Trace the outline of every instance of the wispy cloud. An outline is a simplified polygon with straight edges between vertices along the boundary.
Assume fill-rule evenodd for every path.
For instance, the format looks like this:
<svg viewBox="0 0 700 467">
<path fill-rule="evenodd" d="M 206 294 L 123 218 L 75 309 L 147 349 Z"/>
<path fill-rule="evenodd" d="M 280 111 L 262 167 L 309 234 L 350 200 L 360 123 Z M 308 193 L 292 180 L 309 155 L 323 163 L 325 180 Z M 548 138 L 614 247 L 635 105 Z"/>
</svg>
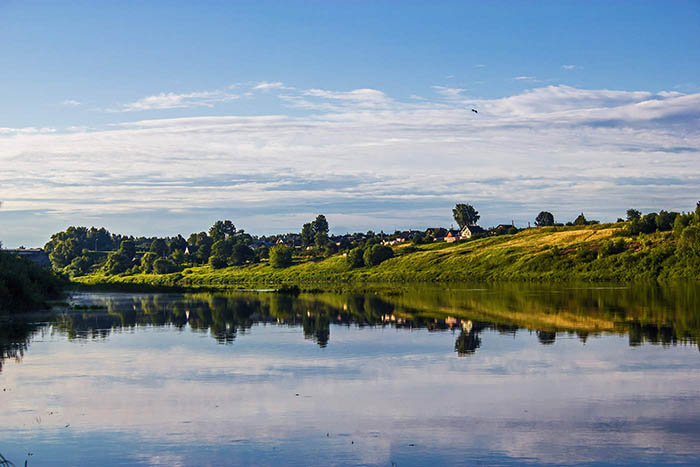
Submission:
<svg viewBox="0 0 700 467">
<path fill-rule="evenodd" d="M 81 102 L 80 102 L 76 100 L 69 99 L 62 101 L 62 105 L 73 107 L 76 107 L 81 105 Z"/>
<path fill-rule="evenodd" d="M 435 85 L 431 87 L 439 94 L 447 98 L 452 99 L 462 98 L 463 96 L 461 95 L 465 90 L 461 88 L 457 88 Z"/>
<path fill-rule="evenodd" d="M 449 223 L 450 205 L 467 198 L 479 206 L 486 224 L 515 218 L 516 223 L 525 223 L 545 207 L 563 219 L 584 210 L 589 216 L 614 219 L 630 206 L 688 210 L 697 200 L 700 175 L 700 94 L 580 89 L 568 86 L 545 86 L 498 99 L 474 100 L 479 114 L 470 113 L 459 88 L 434 87 L 440 98 L 396 100 L 379 90 L 285 90 L 280 103 L 307 108 L 305 112 L 256 116 L 224 116 L 128 121 L 107 129 L 63 132 L 33 128 L 0 128 L 0 199 L 4 200 L 3 212 L 53 212 L 57 219 L 67 213 L 76 216 L 149 216 L 154 212 L 231 212 L 245 229 L 255 232 L 296 229 L 303 216 L 318 211 L 342 220 L 347 228 L 365 229 L 386 226 L 418 226 L 422 223 Z M 270 213 L 285 213 L 272 220 Z"/>
<path fill-rule="evenodd" d="M 259 83 L 251 89 L 260 91 L 279 90 L 290 90 L 294 88 L 286 86 L 281 82 L 266 82 L 264 81 Z"/>
<path fill-rule="evenodd" d="M 120 108 L 113 111 L 120 112 L 129 112 L 151 110 L 159 110 L 180 108 L 201 107 L 212 107 L 217 103 L 226 102 L 237 99 L 241 96 L 221 90 L 214 91 L 204 91 L 178 94 L 173 92 L 165 93 L 144 97 L 135 101 L 125 104 Z"/>
<path fill-rule="evenodd" d="M 567 65 L 563 65 L 560 67 L 564 70 L 569 70 L 582 69 L 583 67 L 577 65 L 569 64 Z"/>
</svg>

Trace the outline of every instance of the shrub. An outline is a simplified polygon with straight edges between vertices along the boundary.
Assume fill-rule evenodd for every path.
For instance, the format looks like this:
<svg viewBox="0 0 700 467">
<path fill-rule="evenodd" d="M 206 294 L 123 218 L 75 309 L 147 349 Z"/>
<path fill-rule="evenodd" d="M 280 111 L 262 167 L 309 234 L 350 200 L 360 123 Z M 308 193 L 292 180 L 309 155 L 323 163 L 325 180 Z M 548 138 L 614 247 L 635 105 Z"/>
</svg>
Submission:
<svg viewBox="0 0 700 467">
<path fill-rule="evenodd" d="M 269 252 L 269 259 L 271 267 L 279 268 L 289 267 L 292 263 L 292 250 L 284 245 L 278 245 L 271 248 Z"/>
<path fill-rule="evenodd" d="M 210 266 L 214 269 L 218 269 L 225 268 L 227 265 L 227 261 L 225 257 L 218 255 L 211 255 L 208 262 Z"/>
<path fill-rule="evenodd" d="M 350 268 L 354 268 L 363 267 L 365 263 L 363 258 L 364 250 L 361 248 L 356 248 L 349 251 L 346 258 L 347 263 Z"/>
<path fill-rule="evenodd" d="M 393 257 L 393 249 L 388 246 L 382 245 L 373 245 L 364 252 L 363 257 L 365 265 L 370 266 L 374 266 L 378 265 L 384 261 Z"/>
<path fill-rule="evenodd" d="M 156 274 L 166 274 L 173 271 L 175 268 L 173 263 L 167 259 L 159 258 L 158 260 L 154 261 L 153 265 L 153 269 Z"/>
<path fill-rule="evenodd" d="M 614 240 L 608 240 L 603 243 L 600 248 L 598 253 L 598 257 L 600 258 L 616 254 L 623 252 L 626 248 L 625 241 L 621 238 Z"/>
</svg>

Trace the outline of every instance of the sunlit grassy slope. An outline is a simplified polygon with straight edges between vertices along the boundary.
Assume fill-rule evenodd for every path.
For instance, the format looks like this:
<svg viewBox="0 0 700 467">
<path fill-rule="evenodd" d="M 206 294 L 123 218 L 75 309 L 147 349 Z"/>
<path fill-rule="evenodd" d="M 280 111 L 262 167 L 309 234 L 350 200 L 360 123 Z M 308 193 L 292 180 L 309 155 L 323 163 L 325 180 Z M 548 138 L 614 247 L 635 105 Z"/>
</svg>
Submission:
<svg viewBox="0 0 700 467">
<path fill-rule="evenodd" d="M 138 284 L 168 287 L 228 287 L 290 283 L 309 286 L 316 284 L 339 284 L 426 282 L 492 281 L 510 280 L 517 281 L 620 281 L 700 277 L 698 268 L 676 256 L 676 243 L 671 232 L 653 234 L 642 238 L 625 238 L 617 235 L 624 224 L 602 224 L 593 226 L 528 229 L 516 234 L 492 237 L 454 244 L 441 243 L 422 246 L 413 252 L 405 246 L 394 249 L 397 256 L 377 266 L 349 269 L 343 256 L 298 262 L 288 268 L 274 269 L 266 263 L 215 270 L 207 266 L 188 268 L 181 272 L 161 275 L 141 274 L 126 276 L 105 276 L 97 274 L 75 278 L 76 282 L 87 284 Z M 624 242 L 625 250 L 615 254 L 601 255 L 599 251 L 604 242 L 620 239 Z"/>
</svg>

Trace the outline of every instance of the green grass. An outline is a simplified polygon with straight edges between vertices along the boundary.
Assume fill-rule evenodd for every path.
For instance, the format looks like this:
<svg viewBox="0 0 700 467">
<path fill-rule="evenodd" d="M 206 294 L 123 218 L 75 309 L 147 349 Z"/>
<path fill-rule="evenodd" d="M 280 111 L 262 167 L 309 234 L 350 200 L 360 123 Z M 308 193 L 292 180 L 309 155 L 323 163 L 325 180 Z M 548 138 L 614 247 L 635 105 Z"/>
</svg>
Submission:
<svg viewBox="0 0 700 467">
<path fill-rule="evenodd" d="M 450 244 L 444 243 L 419 246 L 412 253 L 398 254 L 403 247 L 397 247 L 397 256 L 377 266 L 349 269 L 344 257 L 337 255 L 326 259 L 297 262 L 288 268 L 276 269 L 265 263 L 215 270 L 207 266 L 192 267 L 173 274 L 140 274 L 124 276 L 109 276 L 95 274 L 74 278 L 75 282 L 86 285 L 134 286 L 192 288 L 239 288 L 255 286 L 277 286 L 281 284 L 298 284 L 305 288 L 336 286 L 342 288 L 372 283 L 457 282 L 492 281 L 614 281 L 659 280 L 680 278 L 700 279 L 700 259 L 677 254 L 676 241 L 670 232 L 657 233 L 641 237 L 625 238 L 618 235 L 624 224 L 602 224 L 582 227 L 553 227 L 525 230 L 516 234 Z M 604 256 L 598 254 L 601 245 L 608 240 L 623 238 L 625 250 L 620 253 Z"/>
</svg>

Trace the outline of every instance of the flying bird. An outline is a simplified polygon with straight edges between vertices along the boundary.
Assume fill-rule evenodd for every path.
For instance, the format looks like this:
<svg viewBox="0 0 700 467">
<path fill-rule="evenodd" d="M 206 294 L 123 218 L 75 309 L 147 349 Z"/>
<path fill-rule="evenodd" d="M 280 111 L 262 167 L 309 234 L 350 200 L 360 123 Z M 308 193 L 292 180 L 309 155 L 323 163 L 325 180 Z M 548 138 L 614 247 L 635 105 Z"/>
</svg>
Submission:
<svg viewBox="0 0 700 467">
<path fill-rule="evenodd" d="M 475 113 L 479 113 L 478 112 L 477 110 L 472 108 L 471 111 Z"/>
</svg>

